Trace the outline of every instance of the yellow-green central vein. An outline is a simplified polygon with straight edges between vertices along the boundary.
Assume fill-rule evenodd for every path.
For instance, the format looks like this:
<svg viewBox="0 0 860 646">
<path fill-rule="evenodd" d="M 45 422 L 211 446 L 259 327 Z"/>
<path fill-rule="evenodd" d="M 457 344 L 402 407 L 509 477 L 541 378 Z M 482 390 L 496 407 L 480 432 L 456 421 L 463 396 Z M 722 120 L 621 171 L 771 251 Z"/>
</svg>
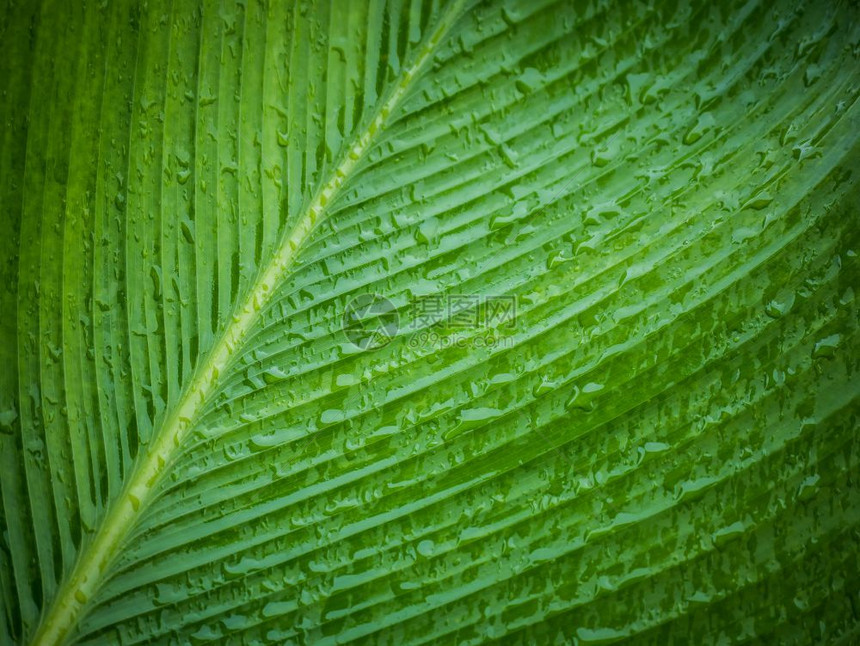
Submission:
<svg viewBox="0 0 860 646">
<path fill-rule="evenodd" d="M 72 571 L 64 581 L 32 640 L 33 645 L 54 645 L 62 643 L 71 632 L 103 581 L 103 575 L 114 559 L 123 541 L 135 524 L 152 493 L 204 405 L 215 390 L 236 349 L 240 347 L 274 292 L 289 270 L 299 251 L 317 224 L 325 218 L 325 206 L 331 203 L 386 124 L 414 80 L 420 74 L 463 9 L 467 0 L 457 0 L 442 15 L 437 26 L 418 53 L 413 63 L 402 71 L 400 79 L 387 99 L 381 104 L 365 129 L 358 133 L 337 166 L 306 207 L 294 228 L 286 234 L 271 261 L 260 274 L 242 305 L 209 353 L 201 362 L 176 406 L 165 417 L 163 423 L 132 472 L 121 494 L 111 505 L 97 532 L 81 552 Z"/>
</svg>

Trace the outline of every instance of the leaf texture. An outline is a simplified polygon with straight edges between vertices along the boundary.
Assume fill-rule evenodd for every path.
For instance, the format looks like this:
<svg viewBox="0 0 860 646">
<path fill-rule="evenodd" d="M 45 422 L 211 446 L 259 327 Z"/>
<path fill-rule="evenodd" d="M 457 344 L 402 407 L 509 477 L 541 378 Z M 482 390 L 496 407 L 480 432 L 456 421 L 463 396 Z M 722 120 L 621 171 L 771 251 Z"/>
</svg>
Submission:
<svg viewBox="0 0 860 646">
<path fill-rule="evenodd" d="M 860 24 L 856 2 L 666 2 L 417 0 L 100 3 L 7 2 L 2 11 L 0 202 L 4 219 L 0 396 L 0 640 L 4 643 L 414 644 L 676 642 L 852 643 L 860 637 L 858 442 L 858 162 L 860 158 Z M 510 329 L 452 331 L 425 323 L 414 309 L 419 298 L 500 295 L 516 299 L 516 322 Z M 363 352 L 343 333 L 344 317 L 356 297 L 370 293 L 392 302 L 400 322 L 392 339 Z"/>
</svg>

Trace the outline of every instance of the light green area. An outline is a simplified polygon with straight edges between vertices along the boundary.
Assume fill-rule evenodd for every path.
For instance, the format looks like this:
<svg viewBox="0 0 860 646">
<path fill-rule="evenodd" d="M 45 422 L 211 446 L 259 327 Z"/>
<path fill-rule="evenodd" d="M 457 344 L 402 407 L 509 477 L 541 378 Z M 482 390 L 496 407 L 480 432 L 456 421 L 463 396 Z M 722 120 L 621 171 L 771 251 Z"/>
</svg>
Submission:
<svg viewBox="0 0 860 646">
<path fill-rule="evenodd" d="M 860 472 L 858 347 L 860 103 L 860 11 L 850 2 L 632 3 L 439 0 L 297 2 L 7 2 L 0 7 L 0 216 L 5 234 L 0 239 L 0 643 L 476 644 L 499 640 L 512 643 L 852 643 L 860 638 Z M 508 342 L 487 345 L 487 329 L 437 329 L 467 343 L 414 344 L 413 302 L 437 294 L 517 297 L 517 325 L 493 331 Z M 379 294 L 399 308 L 400 333 L 383 347 L 361 352 L 340 329 L 349 301 L 359 294 Z"/>
</svg>

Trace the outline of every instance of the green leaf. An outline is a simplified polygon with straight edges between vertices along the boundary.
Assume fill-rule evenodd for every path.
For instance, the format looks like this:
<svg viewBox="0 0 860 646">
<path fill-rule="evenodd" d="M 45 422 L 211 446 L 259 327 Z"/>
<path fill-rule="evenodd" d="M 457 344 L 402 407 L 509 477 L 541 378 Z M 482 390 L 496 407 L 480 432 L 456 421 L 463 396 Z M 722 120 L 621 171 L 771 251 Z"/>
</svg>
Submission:
<svg viewBox="0 0 860 646">
<path fill-rule="evenodd" d="M 858 163 L 860 159 L 860 20 L 853 2 L 638 3 L 438 0 L 121 2 L 6 2 L 2 10 L 0 193 L 3 220 L 0 425 L 0 643 L 483 643 L 701 642 L 850 643 L 858 639 L 860 484 L 858 432 Z"/>
</svg>

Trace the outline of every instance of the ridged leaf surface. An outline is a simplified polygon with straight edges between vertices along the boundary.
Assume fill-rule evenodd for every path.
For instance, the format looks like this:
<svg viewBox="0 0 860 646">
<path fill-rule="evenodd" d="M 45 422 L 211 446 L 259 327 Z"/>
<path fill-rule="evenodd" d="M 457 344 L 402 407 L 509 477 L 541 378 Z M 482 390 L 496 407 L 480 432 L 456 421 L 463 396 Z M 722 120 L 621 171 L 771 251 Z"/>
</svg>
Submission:
<svg viewBox="0 0 860 646">
<path fill-rule="evenodd" d="M 0 8 L 0 196 L 2 264 L 0 291 L 0 642 L 43 644 L 242 644 L 715 643 L 855 643 L 860 637 L 858 299 L 860 284 L 860 12 L 855 2 L 462 0 L 10 2 Z M 433 325 L 417 307 L 467 298 L 513 302 L 515 321 Z M 351 324 L 391 336 L 356 345 Z M 394 310 L 355 309 L 366 294 Z"/>
</svg>

